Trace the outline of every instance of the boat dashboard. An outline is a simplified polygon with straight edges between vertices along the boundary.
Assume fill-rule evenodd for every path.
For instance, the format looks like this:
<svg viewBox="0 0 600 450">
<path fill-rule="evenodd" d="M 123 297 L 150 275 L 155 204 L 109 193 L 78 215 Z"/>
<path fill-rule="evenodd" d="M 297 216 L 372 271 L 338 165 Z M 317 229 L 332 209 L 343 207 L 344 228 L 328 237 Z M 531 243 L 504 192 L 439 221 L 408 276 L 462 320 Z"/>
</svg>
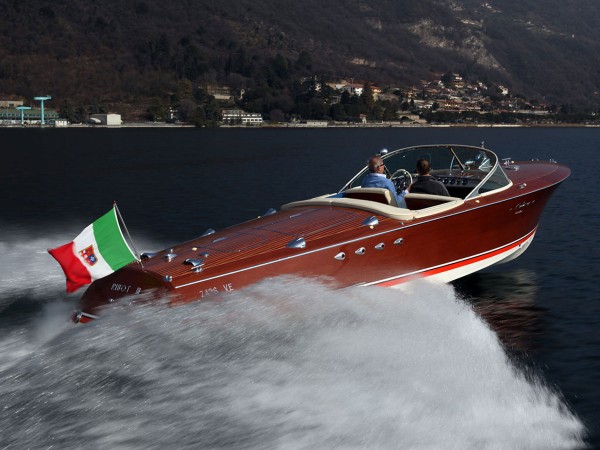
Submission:
<svg viewBox="0 0 600 450">
<path fill-rule="evenodd" d="M 481 183 L 484 175 L 473 171 L 469 172 L 460 170 L 433 170 L 431 173 L 436 179 L 444 184 L 452 197 L 459 197 L 464 199 L 467 195 Z M 414 180 L 419 175 L 414 171 L 411 175 Z"/>
</svg>

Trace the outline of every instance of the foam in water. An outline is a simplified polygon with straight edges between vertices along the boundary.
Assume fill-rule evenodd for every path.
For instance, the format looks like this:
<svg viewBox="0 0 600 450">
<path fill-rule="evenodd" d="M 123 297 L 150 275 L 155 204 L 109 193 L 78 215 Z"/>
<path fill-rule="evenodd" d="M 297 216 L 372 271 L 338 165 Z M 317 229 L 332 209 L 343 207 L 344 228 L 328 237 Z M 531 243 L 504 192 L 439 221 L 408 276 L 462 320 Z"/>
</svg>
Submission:
<svg viewBox="0 0 600 450">
<path fill-rule="evenodd" d="M 73 240 L 78 232 L 56 234 L 46 237 L 33 237 L 27 236 L 13 229 L 6 232 L 6 235 L 11 236 L 11 240 L 0 240 L 0 265 L 3 269 L 3 274 L 0 278 L 0 309 L 14 297 L 20 295 L 36 298 L 45 297 L 50 293 L 55 296 L 62 295 L 66 298 L 65 289 L 65 277 L 58 263 L 48 254 L 47 249 L 57 247 Z M 142 238 L 139 243 L 144 248 L 162 248 L 160 244 L 152 243 Z M 70 297 L 78 298 L 79 294 Z"/>
<path fill-rule="evenodd" d="M 64 291 L 64 275 L 60 267 L 47 252 L 46 249 L 58 246 L 70 241 L 70 239 L 56 240 L 45 238 L 36 238 L 19 241 L 0 241 L 0 264 L 3 269 L 3 275 L 0 279 L 0 299 L 4 301 L 14 295 L 28 295 L 36 297 L 47 295 L 49 289 L 58 292 L 61 287 Z"/>
<path fill-rule="evenodd" d="M 12 431 L 1 444 L 16 447 L 167 448 L 417 448 L 472 449 L 491 448 L 578 448 L 582 443 L 584 428 L 559 397 L 535 377 L 525 375 L 512 365 L 495 335 L 467 304 L 456 298 L 452 287 L 420 281 L 396 290 L 372 287 L 332 290 L 314 281 L 280 277 L 210 301 L 175 307 L 160 306 L 116 307 L 109 309 L 102 320 L 88 325 L 57 326 L 58 333 L 47 333 L 30 352 L 0 373 L 0 429 Z"/>
</svg>

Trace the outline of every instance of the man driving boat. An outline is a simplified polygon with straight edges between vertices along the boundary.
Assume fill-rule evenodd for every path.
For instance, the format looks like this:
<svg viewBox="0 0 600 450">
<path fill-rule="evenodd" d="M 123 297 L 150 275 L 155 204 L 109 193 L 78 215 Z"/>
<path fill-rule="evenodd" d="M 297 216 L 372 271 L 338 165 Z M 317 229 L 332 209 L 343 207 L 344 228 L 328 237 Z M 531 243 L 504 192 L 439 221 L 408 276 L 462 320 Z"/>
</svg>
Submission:
<svg viewBox="0 0 600 450">
<path fill-rule="evenodd" d="M 365 176 L 361 184 L 362 187 L 368 187 L 385 188 L 389 190 L 394 197 L 399 208 L 408 208 L 404 199 L 404 192 L 399 194 L 398 195 L 396 187 L 391 180 L 387 178 L 385 171 L 385 165 L 381 157 L 377 156 L 374 156 L 370 158 L 368 165 L 370 173 Z"/>
</svg>

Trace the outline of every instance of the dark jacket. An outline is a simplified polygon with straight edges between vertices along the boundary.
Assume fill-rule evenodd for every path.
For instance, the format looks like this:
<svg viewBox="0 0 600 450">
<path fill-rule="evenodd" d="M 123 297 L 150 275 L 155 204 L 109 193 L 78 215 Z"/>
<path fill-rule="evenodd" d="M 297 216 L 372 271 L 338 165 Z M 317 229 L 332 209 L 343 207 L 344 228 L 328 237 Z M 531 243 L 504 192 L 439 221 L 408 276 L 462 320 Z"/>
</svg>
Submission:
<svg viewBox="0 0 600 450">
<path fill-rule="evenodd" d="M 424 176 L 418 176 L 416 181 L 411 185 L 409 189 L 410 193 L 419 193 L 437 195 L 446 196 L 450 196 L 449 192 L 444 184 L 433 177 L 433 176 L 428 175 Z"/>
</svg>

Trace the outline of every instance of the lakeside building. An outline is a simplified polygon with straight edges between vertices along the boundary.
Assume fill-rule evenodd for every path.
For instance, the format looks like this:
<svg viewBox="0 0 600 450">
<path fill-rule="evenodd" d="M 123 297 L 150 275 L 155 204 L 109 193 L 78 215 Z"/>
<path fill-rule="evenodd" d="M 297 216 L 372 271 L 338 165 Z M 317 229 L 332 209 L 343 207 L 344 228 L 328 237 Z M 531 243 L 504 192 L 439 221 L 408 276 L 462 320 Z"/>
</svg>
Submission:
<svg viewBox="0 0 600 450">
<path fill-rule="evenodd" d="M 244 111 L 240 109 L 222 109 L 221 112 L 222 122 L 226 124 L 230 124 L 232 125 L 236 124 L 249 125 L 263 125 L 263 119 L 260 113 L 249 113 Z"/>
<path fill-rule="evenodd" d="M 14 102 L 15 106 L 13 107 L 0 107 L 0 124 L 9 126 L 18 125 L 37 125 L 41 124 L 42 112 L 40 108 L 21 109 L 17 109 L 17 107 L 23 107 L 23 102 Z M 59 113 L 52 109 L 44 108 L 44 119 L 47 125 L 54 126 L 56 121 L 60 119 Z M 3 104 L 8 104 L 7 101 L 2 101 Z"/>
<path fill-rule="evenodd" d="M 89 119 L 94 123 L 109 126 L 122 126 L 122 120 L 120 114 L 92 114 Z"/>
<path fill-rule="evenodd" d="M 21 100 L 0 100 L 0 108 L 4 108 L 6 109 L 10 108 L 13 109 L 19 106 L 23 106 L 23 101 Z"/>
</svg>

